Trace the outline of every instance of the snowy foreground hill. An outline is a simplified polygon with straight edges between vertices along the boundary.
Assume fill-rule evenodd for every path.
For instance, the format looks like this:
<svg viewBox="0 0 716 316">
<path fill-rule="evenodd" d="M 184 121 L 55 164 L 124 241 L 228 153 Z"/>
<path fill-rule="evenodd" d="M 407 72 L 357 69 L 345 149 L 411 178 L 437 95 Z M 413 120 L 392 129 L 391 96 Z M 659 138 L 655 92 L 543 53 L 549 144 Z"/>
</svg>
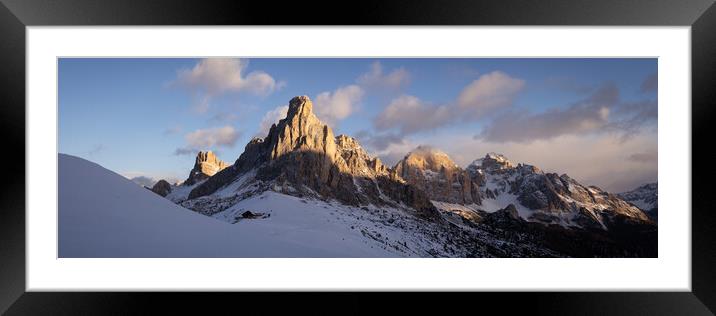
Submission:
<svg viewBox="0 0 716 316">
<path fill-rule="evenodd" d="M 232 224 L 202 215 L 184 208 L 141 187 L 123 177 L 96 164 L 77 157 L 59 154 L 59 257 L 383 257 L 398 256 L 397 252 L 384 249 L 380 243 L 364 237 L 359 229 L 344 229 L 348 224 L 339 221 L 336 215 L 326 211 L 321 205 L 296 203 L 295 198 L 278 194 L 270 194 L 245 201 L 244 205 L 250 206 L 254 209 L 265 209 L 272 216 L 264 220 L 255 220 Z"/>
</svg>

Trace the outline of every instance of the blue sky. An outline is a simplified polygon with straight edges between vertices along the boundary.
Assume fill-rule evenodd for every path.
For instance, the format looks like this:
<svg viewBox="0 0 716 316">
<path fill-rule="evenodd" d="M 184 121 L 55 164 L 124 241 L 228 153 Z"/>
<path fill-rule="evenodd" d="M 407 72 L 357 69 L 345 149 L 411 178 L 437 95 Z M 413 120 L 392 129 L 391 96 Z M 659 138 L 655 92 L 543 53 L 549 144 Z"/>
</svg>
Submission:
<svg viewBox="0 0 716 316">
<path fill-rule="evenodd" d="M 357 137 L 369 151 L 391 164 L 417 145 L 427 144 L 447 152 L 462 166 L 492 150 L 502 152 L 514 161 L 534 164 L 548 171 L 567 173 L 581 181 L 615 191 L 657 179 L 656 139 L 656 59 L 381 59 L 369 58 L 347 59 L 214 59 L 64 58 L 59 60 L 59 151 L 91 160 L 128 177 L 143 176 L 184 180 L 193 164 L 196 150 L 215 150 L 220 158 L 230 163 L 237 159 L 250 139 L 261 134 L 261 122 L 279 118 L 281 110 L 294 95 L 308 95 L 313 100 L 316 114 L 332 126 L 336 135 L 343 133 Z M 595 162 L 606 167 L 594 170 Z"/>
</svg>

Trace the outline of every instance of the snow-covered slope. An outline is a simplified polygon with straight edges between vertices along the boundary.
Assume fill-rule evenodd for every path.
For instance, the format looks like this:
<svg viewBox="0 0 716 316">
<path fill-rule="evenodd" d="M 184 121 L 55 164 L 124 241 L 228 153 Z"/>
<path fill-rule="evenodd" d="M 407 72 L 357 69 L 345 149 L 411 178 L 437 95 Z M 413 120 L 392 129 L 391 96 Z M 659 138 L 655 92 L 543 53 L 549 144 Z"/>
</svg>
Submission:
<svg viewBox="0 0 716 316">
<path fill-rule="evenodd" d="M 202 180 L 195 183 L 190 185 L 191 184 L 184 183 L 177 185 L 172 185 L 170 193 L 166 195 L 166 198 L 176 203 L 180 203 L 186 200 L 189 194 L 194 188 L 198 186 L 206 180 Z"/>
<path fill-rule="evenodd" d="M 121 176 L 94 163 L 73 156 L 59 154 L 59 257 L 385 257 L 405 255 L 398 252 L 384 249 L 384 244 L 373 239 L 364 237 L 359 230 L 340 229 L 349 223 L 339 223 L 331 212 L 316 205 L 303 204 L 299 207 L 279 208 L 289 197 L 275 194 L 276 199 L 247 200 L 239 205 L 256 210 L 268 209 L 271 216 L 265 219 L 247 219 L 234 225 L 193 212 L 157 195 Z"/>
</svg>

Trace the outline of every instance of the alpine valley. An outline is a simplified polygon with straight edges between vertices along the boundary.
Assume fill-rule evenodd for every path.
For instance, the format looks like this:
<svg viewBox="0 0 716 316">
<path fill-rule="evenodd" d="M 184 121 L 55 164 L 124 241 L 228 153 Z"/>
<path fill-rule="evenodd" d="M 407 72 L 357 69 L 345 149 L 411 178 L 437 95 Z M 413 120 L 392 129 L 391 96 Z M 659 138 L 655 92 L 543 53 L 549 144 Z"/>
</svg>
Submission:
<svg viewBox="0 0 716 316">
<path fill-rule="evenodd" d="M 112 172 L 76 157 L 60 155 L 60 208 L 68 197 L 86 196 L 93 199 L 119 199 L 126 209 L 167 209 L 138 211 L 128 215 L 141 222 L 155 215 L 157 225 L 164 225 L 166 243 L 170 243 L 174 234 L 198 246 L 213 245 L 198 252 L 205 256 L 232 257 L 657 257 L 656 184 L 649 184 L 626 193 L 612 194 L 594 186 L 583 185 L 567 175 L 545 172 L 536 166 L 513 162 L 503 155 L 489 152 L 462 169 L 445 152 L 420 145 L 393 166 L 387 166 L 363 149 L 356 139 L 345 135 L 337 135 L 314 114 L 311 100 L 304 95 L 290 99 L 287 116 L 271 127 L 266 137 L 251 140 L 233 164 L 222 161 L 211 151 L 199 153 L 186 181 L 174 184 L 161 180 L 148 190 L 135 190 L 136 185 Z M 62 188 L 65 182 L 77 180 L 77 175 L 101 174 L 103 180 L 92 186 L 83 185 L 76 188 Z M 185 245 L 168 253 L 158 244 L 151 256 L 193 256 Z M 60 218 L 76 220 L 75 206 L 68 206 Z M 173 216 L 188 217 L 185 224 L 171 225 Z M 133 228 L 137 235 L 146 235 L 156 242 L 156 233 L 140 232 Z M 60 240 L 75 237 L 60 230 Z M 93 221 L 112 221 L 112 214 L 97 219 Z M 196 230 L 207 225 L 218 228 Z M 191 221 L 197 221 L 196 229 L 192 229 Z"/>
</svg>

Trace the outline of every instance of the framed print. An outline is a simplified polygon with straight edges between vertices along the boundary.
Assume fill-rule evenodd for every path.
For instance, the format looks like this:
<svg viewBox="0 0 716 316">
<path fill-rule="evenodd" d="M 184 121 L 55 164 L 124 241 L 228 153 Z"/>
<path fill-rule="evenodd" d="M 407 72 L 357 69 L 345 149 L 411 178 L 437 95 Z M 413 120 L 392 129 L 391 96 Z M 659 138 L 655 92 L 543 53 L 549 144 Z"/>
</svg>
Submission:
<svg viewBox="0 0 716 316">
<path fill-rule="evenodd" d="M 249 292 L 323 291 L 334 303 L 322 307 L 340 313 L 374 309 L 372 294 L 342 293 L 352 291 L 462 292 L 458 301 L 486 304 L 519 300 L 525 304 L 504 304 L 507 310 L 555 314 L 710 314 L 716 305 L 712 224 L 707 182 L 713 172 L 706 162 L 713 100 L 716 10 L 711 2 L 641 4 L 637 2 L 580 3 L 553 1 L 539 5 L 516 1 L 510 10 L 502 3 L 361 3 L 349 14 L 317 14 L 318 4 L 288 4 L 280 12 L 256 3 L 174 5 L 158 2 L 136 5 L 108 1 L 104 4 L 2 1 L 3 115 L 8 159 L 3 204 L 2 307 L 9 314 L 166 312 L 167 305 L 182 310 L 215 302 L 216 311 L 239 302 L 252 312 L 283 298 Z M 414 293 L 425 302 L 455 301 L 451 294 Z M 316 298 L 282 293 L 295 307 Z M 395 308 L 443 310 L 445 303 L 431 307 L 396 304 Z M 163 292 L 222 292 L 195 295 Z"/>
</svg>

